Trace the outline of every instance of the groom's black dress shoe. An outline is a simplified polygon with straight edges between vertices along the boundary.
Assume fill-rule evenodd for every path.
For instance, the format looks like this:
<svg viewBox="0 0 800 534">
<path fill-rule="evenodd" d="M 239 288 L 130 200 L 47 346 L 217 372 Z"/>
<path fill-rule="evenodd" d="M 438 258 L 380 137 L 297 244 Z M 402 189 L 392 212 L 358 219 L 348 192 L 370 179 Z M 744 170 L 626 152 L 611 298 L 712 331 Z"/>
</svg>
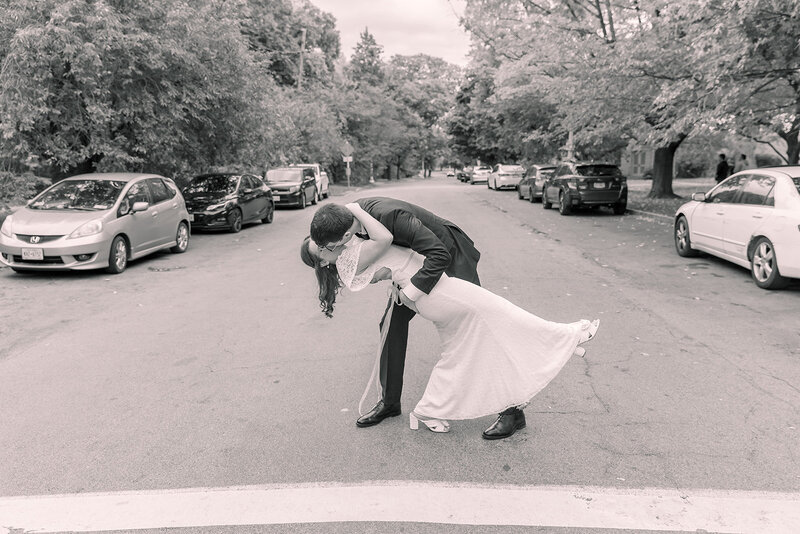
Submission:
<svg viewBox="0 0 800 534">
<path fill-rule="evenodd" d="M 374 406 L 372 410 L 358 419 L 356 423 L 358 427 L 368 427 L 378 424 L 386 418 L 401 415 L 401 407 L 400 403 L 389 405 L 384 404 L 383 399 Z"/>
<path fill-rule="evenodd" d="M 482 434 L 483 438 L 489 440 L 503 439 L 511 436 L 518 430 L 526 426 L 526 422 L 524 412 L 517 408 L 511 408 L 500 413 L 496 421 L 487 429 Z"/>
</svg>

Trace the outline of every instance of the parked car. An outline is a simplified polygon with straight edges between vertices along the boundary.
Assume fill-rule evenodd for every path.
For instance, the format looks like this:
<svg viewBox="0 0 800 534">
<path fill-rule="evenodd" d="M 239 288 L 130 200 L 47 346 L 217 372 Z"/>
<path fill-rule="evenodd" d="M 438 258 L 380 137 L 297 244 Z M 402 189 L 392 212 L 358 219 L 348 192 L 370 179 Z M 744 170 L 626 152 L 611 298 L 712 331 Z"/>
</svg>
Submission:
<svg viewBox="0 0 800 534">
<path fill-rule="evenodd" d="M 455 172 L 454 169 L 451 168 L 446 171 L 446 177 L 453 177 L 455 176 Z"/>
<path fill-rule="evenodd" d="M 322 183 L 325 187 L 324 195 L 323 193 L 322 196 L 324 198 L 328 198 L 330 195 L 330 189 L 329 191 L 330 183 L 329 176 L 326 171 L 321 171 L 321 175 Z"/>
<path fill-rule="evenodd" d="M 265 180 L 268 186 L 272 189 L 275 206 L 294 206 L 304 209 L 308 203 L 316 204 L 318 199 L 316 180 L 314 170 L 309 168 L 287 167 L 267 170 Z"/>
<path fill-rule="evenodd" d="M 485 166 L 476 167 L 471 173 L 468 180 L 470 184 L 484 183 L 488 183 L 489 176 L 491 172 L 492 168 Z"/>
<path fill-rule="evenodd" d="M 273 220 L 275 205 L 272 191 L 259 177 L 249 174 L 225 173 L 212 173 L 194 177 L 182 192 L 184 196 L 192 227 L 196 229 L 226 229 L 234 233 L 239 232 L 244 224 L 259 221 L 270 224 Z"/>
<path fill-rule="evenodd" d="M 745 170 L 731 176 L 706 193 L 694 193 L 691 200 L 679 207 L 675 215 L 674 237 L 677 253 L 684 257 L 693 256 L 702 251 L 750 269 L 753 280 L 762 289 L 776 289 L 785 287 L 792 278 L 800 278 L 800 166 L 786 166 Z"/>
<path fill-rule="evenodd" d="M 313 169 L 317 188 L 316 199 L 318 201 L 329 197 L 329 178 L 326 172 L 322 170 L 321 166 L 318 164 L 293 164 L 289 167 L 292 168 Z"/>
<path fill-rule="evenodd" d="M 546 179 L 542 199 L 543 208 L 549 209 L 556 200 L 559 204 L 559 212 L 563 215 L 569 215 L 575 208 L 585 207 L 608 206 L 612 208 L 615 214 L 624 214 L 627 207 L 627 180 L 616 164 L 597 162 L 561 162 L 553 174 Z"/>
<path fill-rule="evenodd" d="M 533 204 L 537 199 L 541 199 L 543 194 L 544 184 L 547 178 L 555 172 L 556 166 L 535 164 L 528 168 L 525 175 L 519 183 L 517 189 L 519 199 L 528 199 Z"/>
<path fill-rule="evenodd" d="M 522 166 L 516 165 L 498 164 L 493 167 L 487 181 L 487 187 L 494 190 L 507 189 L 516 189 L 518 184 L 524 175 L 525 171 Z"/>
<path fill-rule="evenodd" d="M 464 182 L 469 181 L 471 175 L 475 168 L 469 166 L 464 168 L 457 172 L 456 176 L 459 181 Z"/>
<path fill-rule="evenodd" d="M 69 177 L 47 188 L 22 207 L 7 217 L 0 228 L 0 261 L 17 272 L 53 270 L 85 270 L 103 268 L 114 274 L 123 272 L 130 261 L 165 248 L 175 253 L 186 252 L 190 236 L 190 217 L 179 189 L 171 179 L 152 174 L 120 173 L 95 173 Z"/>
</svg>

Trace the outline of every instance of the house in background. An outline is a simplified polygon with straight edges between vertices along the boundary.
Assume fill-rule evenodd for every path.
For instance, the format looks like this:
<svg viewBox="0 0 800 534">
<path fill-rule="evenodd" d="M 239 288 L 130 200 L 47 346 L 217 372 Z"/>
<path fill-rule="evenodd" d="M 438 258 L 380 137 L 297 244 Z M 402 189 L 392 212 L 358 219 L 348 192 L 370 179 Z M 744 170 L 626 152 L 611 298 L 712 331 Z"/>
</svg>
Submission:
<svg viewBox="0 0 800 534">
<path fill-rule="evenodd" d="M 631 178 L 643 178 L 648 171 L 652 172 L 654 160 L 655 149 L 644 146 L 630 146 L 623 152 L 620 162 L 620 169 L 625 176 Z"/>
</svg>

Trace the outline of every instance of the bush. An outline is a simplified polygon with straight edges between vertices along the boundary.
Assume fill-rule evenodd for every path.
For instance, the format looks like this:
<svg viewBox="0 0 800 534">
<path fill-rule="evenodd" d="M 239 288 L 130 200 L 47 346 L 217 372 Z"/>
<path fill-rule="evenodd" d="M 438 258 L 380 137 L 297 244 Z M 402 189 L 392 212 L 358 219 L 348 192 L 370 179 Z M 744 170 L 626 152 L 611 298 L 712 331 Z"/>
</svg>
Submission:
<svg viewBox="0 0 800 534">
<path fill-rule="evenodd" d="M 23 204 L 32 198 L 47 187 L 52 183 L 50 179 L 36 176 L 32 174 L 16 175 L 12 173 L 0 171 L 0 211 L 7 211 L 9 207 Z"/>
<path fill-rule="evenodd" d="M 764 167 L 785 165 L 786 163 L 783 159 L 776 155 L 764 154 L 755 154 L 755 161 L 756 167 Z"/>
<path fill-rule="evenodd" d="M 707 158 L 699 159 L 681 159 L 677 161 L 675 177 L 696 178 L 705 176 L 707 171 Z"/>
</svg>

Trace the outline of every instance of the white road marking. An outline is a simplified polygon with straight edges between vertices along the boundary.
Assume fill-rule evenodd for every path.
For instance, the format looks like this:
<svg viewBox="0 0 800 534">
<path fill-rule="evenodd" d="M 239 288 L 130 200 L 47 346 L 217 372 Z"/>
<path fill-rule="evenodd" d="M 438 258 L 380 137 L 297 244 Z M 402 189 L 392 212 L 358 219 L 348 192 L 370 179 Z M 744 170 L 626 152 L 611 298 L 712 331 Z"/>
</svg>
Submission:
<svg viewBox="0 0 800 534">
<path fill-rule="evenodd" d="M 13 529 L 40 532 L 95 532 L 113 530 L 335 522 L 421 522 L 460 525 L 506 525 L 685 531 L 711 531 L 721 533 L 784 534 L 795 531 L 800 523 L 800 493 L 665 489 L 659 488 L 627 489 L 569 486 L 499 486 L 429 482 L 388 481 L 353 484 L 304 484 L 280 486 L 255 486 L 10 497 L 0 497 L 0 533 L 6 534 Z"/>
</svg>

